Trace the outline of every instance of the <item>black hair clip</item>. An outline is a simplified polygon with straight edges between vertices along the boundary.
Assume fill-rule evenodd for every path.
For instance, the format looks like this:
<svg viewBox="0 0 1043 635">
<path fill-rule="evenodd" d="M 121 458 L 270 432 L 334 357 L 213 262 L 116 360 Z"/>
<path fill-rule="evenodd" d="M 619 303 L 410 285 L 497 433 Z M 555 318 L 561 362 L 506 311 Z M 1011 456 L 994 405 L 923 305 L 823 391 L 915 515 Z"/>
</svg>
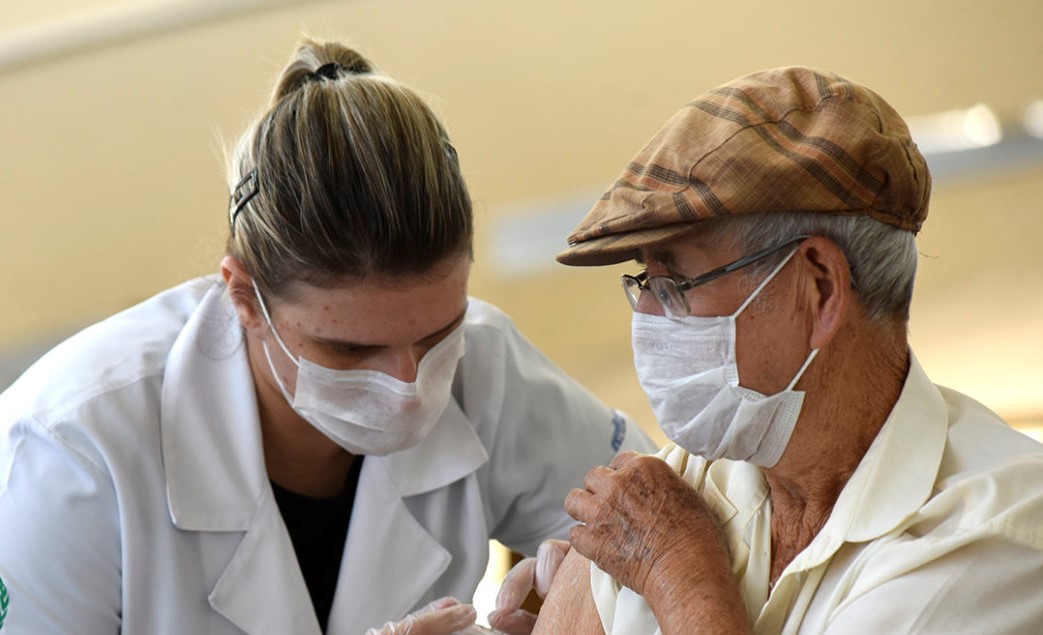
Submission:
<svg viewBox="0 0 1043 635">
<path fill-rule="evenodd" d="M 258 170 L 254 168 L 236 185 L 231 194 L 229 206 L 230 210 L 230 227 L 232 235 L 234 236 L 236 219 L 238 215 L 245 207 L 259 192 Z"/>
<path fill-rule="evenodd" d="M 323 79 L 335 80 L 344 69 L 339 63 L 331 62 L 321 66 L 312 73 L 312 78 L 317 81 Z"/>
</svg>

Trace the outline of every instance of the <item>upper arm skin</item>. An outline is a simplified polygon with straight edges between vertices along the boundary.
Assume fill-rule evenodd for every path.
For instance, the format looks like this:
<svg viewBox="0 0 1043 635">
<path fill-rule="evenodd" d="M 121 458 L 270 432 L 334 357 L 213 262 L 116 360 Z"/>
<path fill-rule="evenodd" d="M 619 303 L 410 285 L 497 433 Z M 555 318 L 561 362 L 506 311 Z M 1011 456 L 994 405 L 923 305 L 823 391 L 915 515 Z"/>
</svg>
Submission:
<svg viewBox="0 0 1043 635">
<path fill-rule="evenodd" d="M 538 617 L 532 635 L 555 635 L 568 632 L 572 635 L 605 635 L 600 618 L 593 600 L 590 583 L 590 561 L 572 548 L 566 556 L 556 574 Z"/>
</svg>

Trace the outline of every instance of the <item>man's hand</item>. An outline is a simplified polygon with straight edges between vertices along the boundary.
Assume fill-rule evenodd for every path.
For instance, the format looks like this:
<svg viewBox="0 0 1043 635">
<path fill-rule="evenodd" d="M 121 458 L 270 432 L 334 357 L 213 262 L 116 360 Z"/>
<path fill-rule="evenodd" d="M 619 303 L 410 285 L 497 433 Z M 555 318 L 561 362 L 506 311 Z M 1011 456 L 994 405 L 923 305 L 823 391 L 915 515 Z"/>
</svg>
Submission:
<svg viewBox="0 0 1043 635">
<path fill-rule="evenodd" d="M 663 460 L 645 455 L 622 453 L 615 458 L 610 467 L 594 467 L 586 476 L 583 489 L 573 489 L 565 500 L 565 510 L 582 524 L 571 529 L 570 542 L 574 548 L 619 582 L 653 602 L 657 593 L 674 587 L 692 574 L 712 568 L 726 574 L 733 582 L 727 548 L 711 512 L 697 491 L 684 481 Z"/>
<path fill-rule="evenodd" d="M 389 622 L 379 629 L 369 629 L 365 635 L 450 635 L 473 624 L 476 618 L 476 612 L 473 606 L 466 604 L 462 604 L 454 598 L 446 597 L 435 601 L 407 616 L 401 621 L 393 623 Z"/>
<path fill-rule="evenodd" d="M 488 618 L 491 626 L 510 635 L 528 635 L 532 632 L 537 616 L 520 607 L 530 592 L 535 590 L 539 597 L 545 598 L 555 575 L 569 548 L 569 542 L 554 539 L 544 541 L 538 548 L 537 556 L 523 559 L 512 568 L 505 577 L 496 599 L 496 610 L 489 614 Z"/>
</svg>

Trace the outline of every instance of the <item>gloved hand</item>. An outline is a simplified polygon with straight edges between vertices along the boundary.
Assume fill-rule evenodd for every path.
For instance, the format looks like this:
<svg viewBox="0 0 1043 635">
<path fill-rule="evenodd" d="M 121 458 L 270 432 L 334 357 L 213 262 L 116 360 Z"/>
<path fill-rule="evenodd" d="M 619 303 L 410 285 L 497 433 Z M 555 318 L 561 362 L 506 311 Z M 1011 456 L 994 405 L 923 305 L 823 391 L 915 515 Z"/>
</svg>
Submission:
<svg viewBox="0 0 1043 635">
<path fill-rule="evenodd" d="M 535 558 L 530 557 L 522 560 L 511 569 L 506 576 L 496 597 L 496 610 L 489 614 L 488 618 L 491 626 L 510 635 L 529 635 L 532 631 L 537 615 L 520 608 L 530 591 L 535 590 L 539 597 L 544 598 L 550 589 L 552 580 L 570 548 L 570 544 L 566 541 L 550 539 L 543 542 L 539 547 Z"/>
<path fill-rule="evenodd" d="M 388 621 L 381 629 L 369 629 L 365 635 L 450 635 L 473 624 L 476 619 L 476 612 L 473 606 L 461 603 L 453 597 L 446 597 L 434 601 L 422 608 L 408 615 L 401 621 L 393 623 Z"/>
</svg>

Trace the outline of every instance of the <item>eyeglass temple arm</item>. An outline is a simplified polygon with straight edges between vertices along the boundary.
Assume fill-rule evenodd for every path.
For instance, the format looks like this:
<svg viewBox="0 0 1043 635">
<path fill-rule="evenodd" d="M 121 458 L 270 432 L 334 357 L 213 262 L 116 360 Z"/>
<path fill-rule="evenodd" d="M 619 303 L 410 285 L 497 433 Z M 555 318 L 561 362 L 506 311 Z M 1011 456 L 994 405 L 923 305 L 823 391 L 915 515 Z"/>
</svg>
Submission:
<svg viewBox="0 0 1043 635">
<path fill-rule="evenodd" d="M 807 239 L 811 235 L 799 235 L 773 246 L 763 249 L 724 266 L 678 284 L 678 290 L 683 292 L 700 285 L 704 284 L 738 269 L 742 268 L 766 256 L 791 244 Z"/>
</svg>

